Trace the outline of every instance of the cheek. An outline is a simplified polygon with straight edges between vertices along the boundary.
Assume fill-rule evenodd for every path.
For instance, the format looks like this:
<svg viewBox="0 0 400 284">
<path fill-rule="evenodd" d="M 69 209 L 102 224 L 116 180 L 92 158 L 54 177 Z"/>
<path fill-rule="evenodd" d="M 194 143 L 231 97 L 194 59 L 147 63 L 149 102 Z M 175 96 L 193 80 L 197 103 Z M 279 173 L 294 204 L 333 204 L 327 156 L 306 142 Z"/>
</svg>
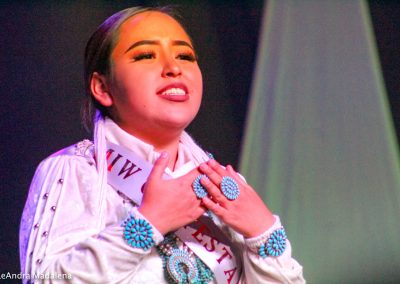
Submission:
<svg viewBox="0 0 400 284">
<path fill-rule="evenodd" d="M 203 88 L 203 84 L 202 75 L 200 70 L 199 68 L 198 76 L 197 81 L 196 79 L 198 91 L 199 103 L 199 108 L 202 100 Z"/>
<path fill-rule="evenodd" d="M 203 87 L 202 76 L 200 71 L 198 71 L 198 72 L 193 78 L 192 84 L 193 88 L 194 98 L 193 103 L 193 107 L 192 111 L 194 112 L 194 116 L 197 114 L 200 108 L 202 100 Z"/>
<path fill-rule="evenodd" d="M 197 81 L 199 86 L 199 90 L 202 95 L 203 85 L 203 83 L 202 74 L 199 68 L 198 73 L 197 77 L 198 77 Z"/>
<path fill-rule="evenodd" d="M 200 99 L 201 100 L 203 89 L 203 83 L 201 70 L 198 67 L 194 69 L 192 73 L 192 77 L 191 79 L 194 91 L 196 94 Z"/>
<path fill-rule="evenodd" d="M 125 72 L 121 72 L 115 81 L 115 92 L 114 96 L 122 102 L 129 103 L 136 103 L 141 101 L 144 106 L 145 102 L 151 93 L 154 92 L 154 85 L 153 79 L 154 79 L 151 75 L 151 73 L 143 71 L 137 72 L 137 70 L 130 70 Z"/>
</svg>

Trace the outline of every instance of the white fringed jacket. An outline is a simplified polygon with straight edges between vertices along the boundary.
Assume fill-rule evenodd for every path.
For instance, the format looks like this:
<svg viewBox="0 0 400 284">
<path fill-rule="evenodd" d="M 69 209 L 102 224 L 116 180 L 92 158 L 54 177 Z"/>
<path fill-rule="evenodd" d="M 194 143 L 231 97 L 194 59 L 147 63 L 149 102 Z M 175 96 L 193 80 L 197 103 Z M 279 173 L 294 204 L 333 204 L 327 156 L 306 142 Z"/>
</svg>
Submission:
<svg viewBox="0 0 400 284">
<path fill-rule="evenodd" d="M 152 146 L 141 141 L 122 130 L 112 120 L 100 118 L 96 123 L 94 145 L 87 140 L 62 150 L 45 159 L 38 167 L 32 182 L 22 218 L 20 230 L 20 251 L 22 271 L 25 284 L 30 278 L 32 282 L 111 283 L 165 283 L 162 261 L 154 247 L 147 251 L 136 249 L 128 245 L 123 238 L 123 228 L 120 224 L 131 214 L 139 215 L 134 204 L 107 183 L 105 144 L 106 140 L 124 147 L 136 153 L 143 159 L 151 163 L 155 162 L 159 155 Z M 302 268 L 291 256 L 291 247 L 289 241 L 283 256 L 262 258 L 256 252 L 256 247 L 263 243 L 272 231 L 281 226 L 278 216 L 272 228 L 255 238 L 244 240 L 242 236 L 228 229 L 226 225 L 216 222 L 230 239 L 230 248 L 238 264 L 234 271 L 226 272 L 226 283 L 246 283 L 250 284 L 271 283 L 304 283 Z M 183 133 L 179 147 L 178 159 L 174 173 L 167 169 L 168 174 L 174 177 L 181 176 L 209 158 L 193 141 L 188 134 Z M 164 237 L 153 227 L 155 243 L 159 243 Z"/>
</svg>

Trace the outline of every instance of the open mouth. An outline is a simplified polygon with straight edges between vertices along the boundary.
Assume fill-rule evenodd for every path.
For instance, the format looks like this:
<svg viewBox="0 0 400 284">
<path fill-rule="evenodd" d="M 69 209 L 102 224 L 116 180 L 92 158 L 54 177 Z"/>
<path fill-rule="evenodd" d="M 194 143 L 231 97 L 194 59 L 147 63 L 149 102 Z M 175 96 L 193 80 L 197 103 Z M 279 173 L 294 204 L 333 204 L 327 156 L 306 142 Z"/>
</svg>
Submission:
<svg viewBox="0 0 400 284">
<path fill-rule="evenodd" d="M 164 88 L 158 92 L 158 95 L 165 99 L 172 101 L 178 102 L 182 102 L 187 100 L 189 99 L 189 95 L 185 86 L 171 86 L 171 85 Z"/>
<path fill-rule="evenodd" d="M 162 96 L 182 96 L 186 95 L 186 94 L 185 90 L 184 90 L 180 88 L 171 88 L 169 89 L 168 89 L 162 92 L 161 93 Z"/>
</svg>

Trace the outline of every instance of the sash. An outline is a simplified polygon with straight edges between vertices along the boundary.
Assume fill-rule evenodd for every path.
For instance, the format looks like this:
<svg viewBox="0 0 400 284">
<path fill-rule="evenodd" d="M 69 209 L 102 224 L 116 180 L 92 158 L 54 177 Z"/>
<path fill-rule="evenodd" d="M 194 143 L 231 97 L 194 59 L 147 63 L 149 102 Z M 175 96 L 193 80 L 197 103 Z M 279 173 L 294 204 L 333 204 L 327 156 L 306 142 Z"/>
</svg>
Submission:
<svg viewBox="0 0 400 284">
<path fill-rule="evenodd" d="M 237 263 L 229 245 L 230 242 L 216 225 L 207 216 L 202 216 L 198 221 L 178 229 L 175 233 L 180 239 L 187 246 L 214 272 L 216 280 L 218 284 L 229 283 L 239 283 L 239 273 Z M 118 190 L 124 194 L 137 204 L 141 204 L 144 185 L 152 169 L 153 165 L 139 157 L 138 155 L 122 146 L 111 143 L 107 141 L 107 152 L 106 156 L 107 162 L 107 174 L 108 182 L 114 189 Z M 170 179 L 173 178 L 164 172 L 164 179 Z"/>
</svg>

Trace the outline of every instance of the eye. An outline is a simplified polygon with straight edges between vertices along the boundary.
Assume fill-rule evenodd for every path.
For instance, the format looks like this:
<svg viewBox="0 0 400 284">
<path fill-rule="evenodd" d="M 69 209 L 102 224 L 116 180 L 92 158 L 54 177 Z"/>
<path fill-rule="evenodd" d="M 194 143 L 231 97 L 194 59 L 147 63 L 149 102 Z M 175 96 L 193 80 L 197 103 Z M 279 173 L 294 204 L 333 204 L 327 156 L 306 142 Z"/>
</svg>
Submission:
<svg viewBox="0 0 400 284">
<path fill-rule="evenodd" d="M 197 57 L 192 53 L 182 53 L 178 54 L 176 58 L 180 60 L 184 60 L 188 61 L 193 62 L 197 60 Z"/>
<path fill-rule="evenodd" d="M 155 53 L 151 52 L 141 52 L 143 53 L 136 54 L 133 56 L 133 60 L 136 61 L 152 59 L 156 58 L 155 57 Z"/>
</svg>

